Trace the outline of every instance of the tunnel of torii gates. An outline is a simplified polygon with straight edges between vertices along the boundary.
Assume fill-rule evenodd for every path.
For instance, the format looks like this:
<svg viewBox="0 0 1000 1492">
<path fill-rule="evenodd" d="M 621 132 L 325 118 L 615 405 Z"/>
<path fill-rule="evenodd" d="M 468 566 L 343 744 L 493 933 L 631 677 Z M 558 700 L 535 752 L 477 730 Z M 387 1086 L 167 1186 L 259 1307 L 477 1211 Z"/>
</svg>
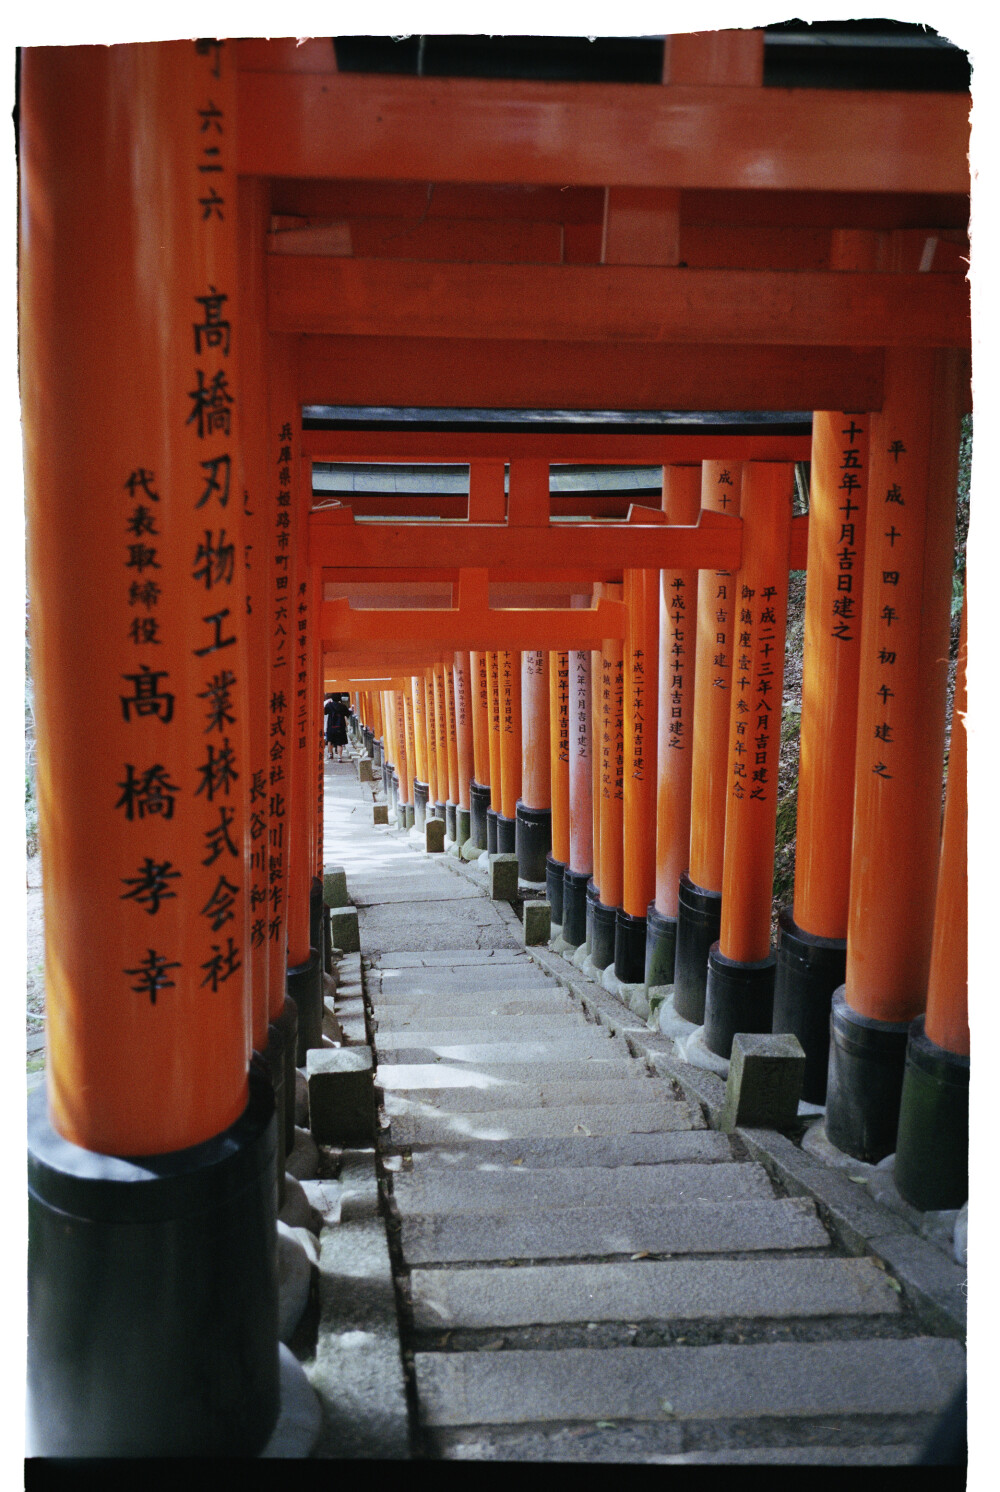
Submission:
<svg viewBox="0 0 1000 1492">
<path fill-rule="evenodd" d="M 37 1454 L 254 1453 L 279 1412 L 274 1228 L 297 1064 L 320 1038 L 323 689 L 350 691 L 403 825 L 443 812 L 460 849 L 515 851 L 524 880 L 544 884 L 563 937 L 628 986 L 662 990 L 722 1057 L 737 1030 L 795 1032 L 807 1055 L 806 1099 L 825 1104 L 829 1139 L 866 1161 L 896 1152 L 899 1189 L 919 1207 L 959 1206 L 964 1194 L 968 1067 L 964 632 L 942 821 L 949 614 L 960 415 L 968 408 L 967 96 L 762 88 L 759 31 L 666 38 L 662 87 L 338 75 L 330 41 L 169 43 L 25 50 L 21 78 L 21 366 L 46 944 L 48 1079 L 30 1120 L 30 1388 Z M 304 428 L 304 406 L 749 412 L 745 423 L 601 431 Z M 807 571 L 795 895 L 772 953 L 770 920 L 788 573 Z M 383 506 L 312 505 L 311 462 L 467 464 L 468 505 L 456 518 Z M 593 517 L 559 515 L 548 475 L 562 463 L 662 467 L 662 496 Z M 753 424 L 753 411 L 812 409 L 811 435 Z M 810 462 L 809 516 L 792 516 L 795 462 Z"/>
</svg>

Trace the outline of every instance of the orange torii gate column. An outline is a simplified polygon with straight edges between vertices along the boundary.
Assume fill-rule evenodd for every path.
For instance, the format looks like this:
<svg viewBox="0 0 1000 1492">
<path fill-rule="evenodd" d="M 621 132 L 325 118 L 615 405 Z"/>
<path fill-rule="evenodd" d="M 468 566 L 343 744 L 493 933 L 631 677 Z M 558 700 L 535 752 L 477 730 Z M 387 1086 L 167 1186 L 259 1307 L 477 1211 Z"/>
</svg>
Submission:
<svg viewBox="0 0 1000 1492">
<path fill-rule="evenodd" d="M 541 886 L 546 881 L 546 863 L 552 841 L 552 822 L 550 774 L 548 653 L 540 649 L 521 653 L 522 796 L 516 802 L 516 847 L 519 879 Z"/>
<path fill-rule="evenodd" d="M 645 975 L 647 928 L 646 910 L 655 893 L 656 847 L 657 743 L 658 710 L 657 701 L 659 646 L 659 570 L 625 570 L 624 584 L 627 618 L 624 651 L 624 840 L 627 850 L 623 865 L 622 900 L 616 919 L 614 974 L 621 984 L 642 986 Z"/>
<path fill-rule="evenodd" d="M 600 693 L 594 705 L 595 738 L 600 744 L 594 754 L 598 764 L 595 806 L 595 816 L 600 830 L 595 851 L 597 894 L 590 902 L 590 962 L 596 971 L 603 971 L 614 962 L 617 916 L 622 904 L 623 868 L 624 758 L 624 684 L 623 639 L 604 639 L 600 655 Z M 597 584 L 594 597 L 621 600 L 623 587 L 619 585 Z"/>
<path fill-rule="evenodd" d="M 401 759 L 405 749 L 406 771 L 405 783 L 400 781 L 401 802 L 397 810 L 397 818 L 402 810 L 401 827 L 408 830 L 415 826 L 415 788 L 417 772 L 416 737 L 414 714 L 412 680 L 410 688 L 405 687 L 400 691 L 402 728 L 405 739 L 405 748 L 401 747 Z"/>
<path fill-rule="evenodd" d="M 923 1211 L 961 1208 L 968 1196 L 968 1112 L 970 1032 L 968 1023 L 967 704 L 967 652 L 966 617 L 963 613 L 953 709 L 946 800 L 936 897 L 934 929 L 926 1012 L 911 1023 L 902 1092 L 894 1174 L 897 1187 L 906 1200 Z"/>
<path fill-rule="evenodd" d="M 447 763 L 448 797 L 446 804 L 446 835 L 454 847 L 462 842 L 458 837 L 457 815 L 459 803 L 459 773 L 457 716 L 455 690 L 455 664 L 456 654 L 452 654 L 452 662 L 444 664 L 444 679 Z"/>
<path fill-rule="evenodd" d="M 429 768 L 426 696 L 426 682 L 422 673 L 411 676 L 411 685 L 416 774 L 413 780 L 414 827 L 420 834 L 424 832 L 428 812 L 429 792 L 428 772 Z"/>
<path fill-rule="evenodd" d="M 250 756 L 237 355 L 242 328 L 237 286 L 235 166 L 228 127 L 236 105 L 228 46 L 196 42 L 25 49 L 22 72 L 21 361 L 29 526 L 29 568 L 46 917 L 47 1083 L 29 1099 L 28 1453 L 44 1457 L 255 1456 L 269 1439 L 278 1411 L 274 1094 L 266 1074 L 252 1064 L 247 942 Z"/>
<path fill-rule="evenodd" d="M 794 468 L 786 464 L 746 463 L 742 499 L 743 533 L 742 563 L 733 585 L 734 639 L 720 938 L 709 953 L 703 1037 L 709 1050 L 728 1060 L 735 1032 L 771 1032 L 775 962 L 770 950 L 770 933 L 781 723 Z"/>
<path fill-rule="evenodd" d="M 824 1104 L 826 1096 L 832 992 L 844 982 L 849 889 L 865 521 L 868 487 L 868 416 L 814 412 L 810 489 L 794 906 L 780 911 L 772 1029 L 797 1036 L 806 1056 L 802 1095 L 809 1103 Z"/>
<path fill-rule="evenodd" d="M 652 990 L 657 1006 L 664 989 L 674 983 L 679 883 L 688 864 L 690 848 L 692 740 L 695 648 L 697 617 L 698 572 L 693 570 L 664 570 L 660 572 L 655 895 L 648 907 L 645 979 L 648 1000 Z M 691 525 L 698 521 L 702 477 L 700 466 L 672 465 L 663 469 L 663 509 L 670 524 Z"/>
<path fill-rule="evenodd" d="M 434 816 L 446 821 L 449 792 L 449 772 L 447 702 L 445 684 L 445 670 L 443 665 L 437 663 L 428 673 L 428 685 L 433 701 L 433 746 L 435 766 L 435 787 Z"/>
<path fill-rule="evenodd" d="M 693 751 L 691 773 L 691 834 L 688 867 L 679 882 L 676 943 L 674 1005 L 677 1014 L 698 1026 L 704 1022 L 708 954 L 720 931 L 727 789 L 726 778 L 730 709 L 734 618 L 736 611 L 733 574 L 704 570 L 699 572 L 693 716 Z M 703 510 L 740 515 L 743 467 L 718 461 L 702 462 L 701 502 Z"/>
<path fill-rule="evenodd" d="M 457 765 L 457 799 L 453 837 L 455 841 L 454 853 L 461 855 L 462 849 L 468 844 L 471 834 L 470 794 L 475 774 L 474 761 L 472 674 L 472 661 L 477 655 L 459 649 L 454 656 L 452 687 L 453 713 L 456 741 Z"/>
<path fill-rule="evenodd" d="M 501 727 L 499 668 L 499 657 L 496 651 L 487 653 L 488 669 L 487 674 L 488 696 L 488 743 L 491 784 L 491 803 L 486 812 L 487 830 L 487 851 L 492 854 L 498 852 L 497 829 L 497 819 L 500 811 L 502 787 L 501 752 L 500 747 Z"/>
<path fill-rule="evenodd" d="M 568 656 L 569 672 L 569 862 L 564 873 L 562 938 L 570 947 L 579 948 L 585 944 L 587 915 L 587 887 L 593 871 L 593 819 L 591 711 L 591 655 L 589 651 L 571 651 Z"/>
<path fill-rule="evenodd" d="M 859 677 L 852 856 L 845 984 L 833 994 L 826 1127 L 830 1142 L 854 1157 L 875 1163 L 895 1149 L 909 1025 L 924 1009 L 929 977 L 941 824 L 941 793 L 961 391 L 961 355 L 920 349 L 886 351 L 884 408 L 871 416 L 869 447 L 870 479 L 865 544 L 864 602 Z"/>
<path fill-rule="evenodd" d="M 498 653 L 498 693 L 500 712 L 501 802 L 496 821 L 497 829 L 497 853 L 516 854 L 516 805 L 521 793 L 522 775 L 521 658 L 519 651 L 504 650 Z"/>
<path fill-rule="evenodd" d="M 550 904 L 552 925 L 561 930 L 563 919 L 563 893 L 564 873 L 569 861 L 569 653 L 549 651 L 549 721 L 551 824 L 552 847 L 546 858 L 546 895 Z"/>
<path fill-rule="evenodd" d="M 488 848 L 488 814 L 491 804 L 490 698 L 490 655 L 484 651 L 471 651 L 470 656 L 470 703 L 473 747 L 474 777 L 470 785 L 470 823 L 468 839 L 463 845 L 463 859 L 473 859 Z"/>
</svg>

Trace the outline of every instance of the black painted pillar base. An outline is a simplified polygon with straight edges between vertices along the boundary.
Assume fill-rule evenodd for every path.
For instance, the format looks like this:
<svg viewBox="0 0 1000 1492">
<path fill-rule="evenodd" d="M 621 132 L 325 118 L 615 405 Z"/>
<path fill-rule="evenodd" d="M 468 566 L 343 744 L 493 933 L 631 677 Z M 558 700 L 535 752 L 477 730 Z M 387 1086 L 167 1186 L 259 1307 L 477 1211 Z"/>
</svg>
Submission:
<svg viewBox="0 0 1000 1492">
<path fill-rule="evenodd" d="M 520 800 L 516 804 L 515 820 L 516 824 L 515 839 L 519 878 L 538 883 L 546 879 L 546 858 L 551 847 L 551 809 L 531 809 Z"/>
<path fill-rule="evenodd" d="M 587 907 L 591 918 L 590 957 L 595 969 L 602 971 L 614 962 L 616 947 L 616 925 L 619 908 L 604 905 L 599 898 Z"/>
<path fill-rule="evenodd" d="M 473 780 L 470 785 L 470 838 L 474 846 L 483 851 L 488 848 L 487 833 L 487 815 L 491 801 L 491 790 L 488 785 L 484 786 Z"/>
<path fill-rule="evenodd" d="M 587 907 L 587 888 L 590 881 L 590 873 L 585 871 L 577 872 L 567 867 L 564 871 L 562 936 L 566 943 L 573 947 L 578 947 L 584 944 L 586 937 Z"/>
<path fill-rule="evenodd" d="M 400 800 L 399 797 L 399 776 L 396 768 L 391 768 L 389 774 L 389 796 L 393 812 L 395 813 L 398 821 Z"/>
<path fill-rule="evenodd" d="M 679 1016 L 700 1026 L 704 1022 L 709 951 L 720 935 L 721 909 L 721 893 L 698 886 L 684 872 L 679 881 L 675 968 L 674 1008 Z"/>
<path fill-rule="evenodd" d="M 454 842 L 457 838 L 457 804 L 450 800 L 445 805 L 446 836 Z"/>
<path fill-rule="evenodd" d="M 456 821 L 454 838 L 460 849 L 471 839 L 471 817 L 470 810 L 459 805 L 456 808 Z"/>
<path fill-rule="evenodd" d="M 550 904 L 552 923 L 562 928 L 564 912 L 563 890 L 566 867 L 563 862 L 556 860 L 550 852 L 546 857 L 545 877 L 547 898 Z"/>
<path fill-rule="evenodd" d="M 600 900 L 599 888 L 592 875 L 587 884 L 585 945 L 589 955 L 592 951 L 593 941 L 594 907 Z"/>
<path fill-rule="evenodd" d="M 826 1098 L 830 1032 L 830 1009 L 834 990 L 844 983 L 846 964 L 846 940 L 825 938 L 810 934 L 796 925 L 789 907 L 779 911 L 779 938 L 776 954 L 773 1021 L 774 1034 L 795 1034 L 806 1056 L 802 1098 L 811 1104 L 824 1105 Z"/>
<path fill-rule="evenodd" d="M 895 1150 L 910 1022 L 883 1022 L 857 1013 L 847 1004 L 843 985 L 833 995 L 831 1010 L 830 1045 L 825 1124 L 826 1137 L 841 1151 L 865 1162 L 877 1163 Z"/>
<path fill-rule="evenodd" d="M 444 821 L 446 820 L 446 803 L 436 801 L 433 805 L 433 811 L 432 816 Z"/>
<path fill-rule="evenodd" d="M 498 853 L 498 835 L 497 826 L 498 812 L 491 807 L 486 810 L 486 845 L 488 853 L 493 854 Z"/>
<path fill-rule="evenodd" d="M 414 778 L 413 785 L 414 813 L 414 821 L 413 825 L 419 832 L 423 832 L 428 814 L 428 803 L 429 787 L 427 783 Z"/>
<path fill-rule="evenodd" d="M 296 1005 L 297 1019 L 296 1067 L 305 1067 L 307 1050 L 318 1048 L 322 1045 L 323 991 L 322 978 L 322 969 L 318 952 L 311 948 L 309 960 L 300 966 L 287 968 L 286 991 L 288 996 Z"/>
<path fill-rule="evenodd" d="M 645 916 L 635 916 L 618 908 L 616 917 L 614 971 L 619 981 L 630 984 L 643 983 L 645 968 L 645 950 L 647 934 L 647 921 Z"/>
<path fill-rule="evenodd" d="M 221 1135 L 181 1152 L 127 1159 L 87 1151 L 63 1139 L 49 1124 L 44 1086 L 29 1097 L 28 1430 L 30 1455 L 49 1458 L 250 1457 L 260 1453 L 269 1438 L 279 1414 L 274 1096 L 268 1077 L 255 1065 L 251 1068 L 249 1103 L 241 1118 Z"/>
<path fill-rule="evenodd" d="M 647 906 L 644 982 L 648 989 L 674 984 L 677 928 L 677 919 L 658 913 L 654 900 Z"/>
<path fill-rule="evenodd" d="M 309 912 L 310 946 L 323 954 L 325 921 L 324 911 L 323 882 L 319 877 L 313 877 L 310 886 L 310 905 Z M 322 961 L 325 967 L 325 956 Z"/>
<path fill-rule="evenodd" d="M 704 1019 L 704 1041 L 709 1050 L 728 1061 L 731 1057 L 733 1036 L 738 1032 L 770 1034 L 772 1029 L 774 983 L 776 962 L 773 954 L 760 961 L 743 962 L 724 957 L 715 942 L 709 952 Z"/>
<path fill-rule="evenodd" d="M 334 972 L 332 921 L 332 908 L 324 906 L 323 919 L 323 966 L 325 973 L 330 974 Z"/>
<path fill-rule="evenodd" d="M 497 811 L 495 820 L 496 824 L 496 852 L 502 854 L 516 854 L 516 818 L 508 817 Z"/>
<path fill-rule="evenodd" d="M 372 750 L 373 770 L 381 772 L 383 764 L 383 749 L 381 740 L 373 737 L 372 746 Z"/>
<path fill-rule="evenodd" d="M 397 809 L 397 819 L 399 827 L 408 830 L 415 826 L 415 806 L 411 803 L 400 804 Z"/>
<path fill-rule="evenodd" d="M 285 1159 L 288 1152 L 287 1141 L 287 1105 L 285 1091 L 287 1060 L 284 1033 L 278 1025 L 272 1023 L 268 1024 L 267 1040 L 263 1051 L 253 1054 L 260 1059 L 267 1074 L 274 1094 L 276 1122 L 276 1178 L 278 1211 L 283 1206 L 285 1191 Z M 292 1106 L 293 1127 L 294 1129 L 294 1100 Z"/>
<path fill-rule="evenodd" d="M 269 1045 L 273 1032 L 280 1039 L 284 1066 L 282 1093 L 284 1108 L 282 1134 L 284 1147 L 280 1160 L 281 1168 L 284 1173 L 284 1159 L 294 1147 L 295 1132 L 295 1099 L 298 1034 L 298 1013 L 296 1003 L 286 996 L 283 1002 L 281 1013 L 269 1025 Z"/>
<path fill-rule="evenodd" d="M 894 1178 L 900 1194 L 920 1211 L 958 1209 L 968 1200 L 968 1151 L 970 1059 L 937 1046 L 925 1033 L 925 1018 L 922 1014 L 910 1025 L 905 1064 L 897 1138 Z"/>
</svg>

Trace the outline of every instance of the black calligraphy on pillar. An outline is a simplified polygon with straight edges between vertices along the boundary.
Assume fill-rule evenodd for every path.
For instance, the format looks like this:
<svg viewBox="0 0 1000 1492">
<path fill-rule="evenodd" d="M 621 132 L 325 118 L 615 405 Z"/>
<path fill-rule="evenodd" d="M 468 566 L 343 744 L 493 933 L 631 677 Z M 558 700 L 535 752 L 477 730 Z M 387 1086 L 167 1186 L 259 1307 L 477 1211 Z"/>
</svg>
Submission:
<svg viewBox="0 0 1000 1492">
<path fill-rule="evenodd" d="M 680 575 L 675 575 L 669 584 L 666 600 L 667 612 L 671 623 L 670 644 L 668 651 L 670 684 L 669 689 L 667 749 L 684 750 L 687 743 L 683 706 L 685 676 L 687 672 L 687 662 L 686 579 Z"/>
<path fill-rule="evenodd" d="M 859 578 L 856 574 L 858 554 L 857 533 L 858 517 L 866 484 L 861 438 L 866 432 L 851 419 L 841 433 L 846 443 L 841 451 L 840 478 L 837 491 L 842 500 L 837 507 L 841 515 L 836 550 L 837 577 L 832 609 L 833 621 L 830 635 L 839 641 L 852 642 L 857 638 L 856 626 L 860 616 Z"/>
</svg>

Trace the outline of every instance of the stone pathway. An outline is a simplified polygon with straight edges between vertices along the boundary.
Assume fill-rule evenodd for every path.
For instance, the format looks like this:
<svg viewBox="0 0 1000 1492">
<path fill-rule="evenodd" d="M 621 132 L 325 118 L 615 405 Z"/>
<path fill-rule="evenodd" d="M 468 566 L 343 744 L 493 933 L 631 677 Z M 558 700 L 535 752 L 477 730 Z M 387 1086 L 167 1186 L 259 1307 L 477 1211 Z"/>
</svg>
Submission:
<svg viewBox="0 0 1000 1492">
<path fill-rule="evenodd" d="M 962 1344 L 930 1333 L 895 1279 L 871 1257 L 850 1257 L 830 1234 L 810 1197 L 786 1195 L 740 1140 L 706 1128 L 702 1110 L 669 1076 L 658 1075 L 520 948 L 509 910 L 487 900 L 474 880 L 422 852 L 398 830 L 371 826 L 372 793 L 348 762 L 327 766 L 326 860 L 342 864 L 359 914 L 366 997 L 381 1099 L 379 1155 L 405 1362 L 409 1373 L 414 1454 L 434 1458 L 689 1463 L 898 1464 L 911 1462 L 964 1376 Z"/>
</svg>

